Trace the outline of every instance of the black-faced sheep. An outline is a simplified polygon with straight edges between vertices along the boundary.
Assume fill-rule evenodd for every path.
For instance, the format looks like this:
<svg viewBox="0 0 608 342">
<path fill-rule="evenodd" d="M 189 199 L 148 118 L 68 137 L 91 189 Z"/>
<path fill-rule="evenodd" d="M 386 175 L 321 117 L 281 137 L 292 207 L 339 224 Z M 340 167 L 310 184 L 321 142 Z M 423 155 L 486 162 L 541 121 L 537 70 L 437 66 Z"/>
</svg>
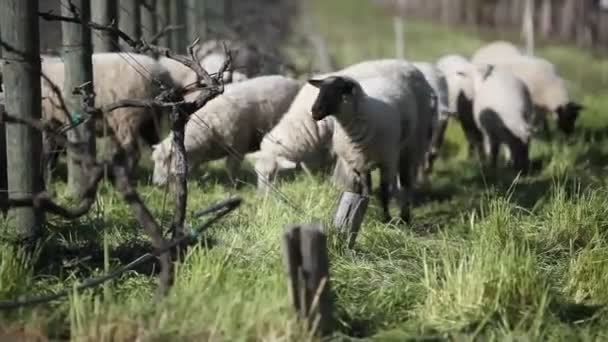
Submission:
<svg viewBox="0 0 608 342">
<path fill-rule="evenodd" d="M 348 76 L 332 76 L 321 79 L 313 79 L 308 82 L 320 90 L 311 110 L 312 116 L 315 120 L 322 120 L 331 115 L 335 118 L 332 145 L 339 159 L 355 176 L 351 190 L 367 196 L 370 192 L 367 174 L 377 166 L 380 170 L 380 196 L 385 222 L 390 220 L 389 206 L 390 190 L 398 175 L 401 185 L 401 219 L 406 222 L 411 221 L 410 206 L 412 192 L 417 172 L 423 160 L 430 142 L 431 121 L 436 113 L 436 100 L 430 87 L 419 70 L 410 64 L 409 68 L 403 68 L 399 71 L 395 70 L 392 75 L 369 77 L 357 80 Z M 420 96 L 423 91 L 427 96 Z"/>
</svg>

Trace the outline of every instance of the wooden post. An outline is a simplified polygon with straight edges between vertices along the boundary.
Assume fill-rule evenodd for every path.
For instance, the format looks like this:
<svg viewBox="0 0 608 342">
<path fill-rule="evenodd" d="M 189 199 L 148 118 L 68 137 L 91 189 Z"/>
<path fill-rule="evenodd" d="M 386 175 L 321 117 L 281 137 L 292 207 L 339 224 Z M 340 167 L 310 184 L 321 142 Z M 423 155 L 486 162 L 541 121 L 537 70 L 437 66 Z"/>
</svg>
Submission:
<svg viewBox="0 0 608 342">
<path fill-rule="evenodd" d="M 369 198 L 352 192 L 344 192 L 340 195 L 339 204 L 334 217 L 334 225 L 345 238 L 349 248 L 353 248 L 367 209 L 369 201 Z"/>
<path fill-rule="evenodd" d="M 2 123 L 0 123 L 0 202 L 5 204 L 8 199 L 8 184 L 7 175 L 6 144 L 6 136 L 5 125 Z M 5 108 L 5 95 L 3 91 L 2 70 L 2 49 L 0 45 L 0 114 L 4 112 Z M 8 207 L 0 203 L 0 209 L 4 215 L 7 213 Z M 0 37 L 2 37 L 1 32 L 0 33 Z"/>
<path fill-rule="evenodd" d="M 7 112 L 18 117 L 30 119 L 41 119 L 41 100 L 38 9 L 38 0 L 0 0 L 0 26 L 2 53 L 7 62 L 2 67 L 5 96 L 5 108 Z M 7 170 L 9 196 L 12 200 L 30 196 L 43 190 L 43 180 L 41 162 L 42 136 L 40 132 L 24 125 L 14 124 L 6 124 L 7 164 L 11 166 Z M 14 225 L 19 236 L 29 242 L 35 242 L 37 230 L 44 224 L 44 216 L 42 211 L 31 208 L 20 208 L 11 210 L 11 217 L 14 217 Z"/>
<path fill-rule="evenodd" d="M 526 50 L 526 54 L 531 56 L 534 55 L 534 15 L 535 7 L 534 0 L 526 0 L 524 10 L 522 32 L 525 40 Z"/>
<path fill-rule="evenodd" d="M 186 3 L 186 0 L 171 0 L 170 17 L 171 15 L 170 21 L 172 25 L 184 25 L 186 21 L 186 11 L 185 7 Z M 171 32 L 171 48 L 174 52 L 181 53 L 186 53 L 186 48 L 188 44 L 186 30 L 175 30 Z"/>
<path fill-rule="evenodd" d="M 0 203 L 5 203 L 8 199 L 8 184 L 7 175 L 6 134 L 5 125 L 0 123 Z M 0 91 L 0 114 L 5 112 L 5 102 L 4 93 Z M 6 215 L 8 208 L 5 204 L 0 204 L 0 209 L 3 215 Z"/>
<path fill-rule="evenodd" d="M 133 39 L 140 39 L 142 31 L 141 28 L 141 19 L 140 0 L 120 0 L 119 15 L 119 25 L 120 29 Z"/>
<path fill-rule="evenodd" d="M 91 0 L 91 13 L 92 21 L 101 24 L 108 25 L 114 21 L 118 25 L 118 0 Z M 111 52 L 118 51 L 118 37 L 116 34 L 104 31 L 92 31 L 92 35 L 93 47 L 95 52 Z"/>
<path fill-rule="evenodd" d="M 289 280 L 289 286 L 294 307 L 300 318 L 306 320 L 307 328 L 315 333 L 328 334 L 332 328 L 332 305 L 330 292 L 329 271 L 329 261 L 326 238 L 319 224 L 294 226 L 286 231 L 283 238 L 284 261 Z"/>
<path fill-rule="evenodd" d="M 157 0 L 157 7 L 156 14 L 158 18 L 159 28 L 163 28 L 171 23 L 171 15 L 170 11 L 171 7 L 171 2 L 175 2 L 175 0 Z M 171 34 L 165 34 L 158 40 L 158 45 L 165 47 L 170 47 Z"/>
<path fill-rule="evenodd" d="M 158 22 L 157 18 L 156 9 L 158 4 L 157 0 L 140 0 L 141 4 L 141 9 L 140 7 L 141 14 L 141 18 L 142 36 L 148 41 L 158 33 Z"/>
<path fill-rule="evenodd" d="M 62 93 L 72 117 L 72 122 L 76 123 L 83 119 L 82 106 L 83 100 L 81 96 L 72 94 L 74 89 L 86 83 L 89 93 L 93 94 L 93 77 L 91 31 L 88 26 L 63 21 L 62 25 L 63 43 L 64 47 L 62 53 L 65 66 L 64 71 L 64 81 Z M 77 151 L 68 148 L 68 190 L 73 197 L 80 198 L 83 194 L 89 177 L 78 158 Z M 94 120 L 88 120 L 67 132 L 68 140 L 81 145 L 81 151 L 89 151 L 95 156 L 95 125 Z M 62 14 L 67 17 L 76 15 L 71 11 L 71 4 L 76 8 L 83 21 L 89 21 L 90 15 L 90 0 L 62 0 Z M 89 106 L 93 106 L 92 99 L 85 100 L 90 101 Z"/>
</svg>

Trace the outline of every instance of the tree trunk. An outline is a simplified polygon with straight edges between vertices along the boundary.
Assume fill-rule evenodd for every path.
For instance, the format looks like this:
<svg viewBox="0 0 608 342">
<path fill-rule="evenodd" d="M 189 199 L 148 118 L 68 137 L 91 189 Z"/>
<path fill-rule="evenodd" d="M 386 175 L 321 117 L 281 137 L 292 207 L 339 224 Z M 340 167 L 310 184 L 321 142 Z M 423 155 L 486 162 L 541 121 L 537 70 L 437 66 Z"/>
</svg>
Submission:
<svg viewBox="0 0 608 342">
<path fill-rule="evenodd" d="M 526 50 L 526 54 L 531 56 L 534 55 L 534 13 L 535 5 L 534 0 L 526 0 L 524 8 L 523 20 L 522 31 L 524 37 Z"/>
<path fill-rule="evenodd" d="M 81 96 L 72 94 L 75 88 L 87 83 L 86 89 L 93 94 L 93 83 L 91 31 L 88 26 L 62 21 L 63 43 L 64 48 L 62 53 L 65 66 L 64 73 L 65 77 L 62 92 L 72 116 L 72 121 L 75 125 L 85 118 L 81 118 L 83 100 Z M 72 149 L 68 149 L 68 190 L 74 197 L 79 198 L 83 195 L 89 177 L 78 157 Z M 88 151 L 95 156 L 95 143 L 94 120 L 88 120 L 69 130 L 67 134 L 69 141 L 81 145 L 80 151 Z M 67 16 L 74 16 L 70 4 L 76 7 L 83 21 L 88 21 L 90 17 L 90 0 L 62 0 L 62 15 Z M 93 105 L 92 100 L 87 99 L 89 107 Z"/>
<path fill-rule="evenodd" d="M 40 119 L 41 115 L 40 64 L 39 49 L 38 0 L 1 0 L 0 23 L 3 57 L 10 62 L 3 65 L 2 71 L 5 93 L 6 111 L 18 117 L 29 119 Z M 11 123 L 6 125 L 7 163 L 10 167 L 8 173 L 9 197 L 13 199 L 28 197 L 43 190 L 42 164 L 41 160 L 42 136 L 40 132 L 24 125 Z M 14 226 L 19 236 L 29 242 L 34 242 L 37 232 L 44 222 L 44 216 L 42 211 L 31 208 L 20 208 L 11 210 L 11 217 L 14 217 Z"/>
<path fill-rule="evenodd" d="M 107 25 L 113 22 L 118 23 L 118 5 L 117 0 L 91 0 L 91 17 L 94 22 Z M 111 52 L 118 51 L 118 37 L 116 34 L 103 31 L 92 31 L 92 36 L 94 51 L 97 52 Z"/>
<path fill-rule="evenodd" d="M 140 39 L 142 34 L 141 25 L 141 19 L 140 0 L 120 0 L 119 17 L 119 28 L 133 39 Z"/>
<path fill-rule="evenodd" d="M 185 8 L 186 0 L 171 0 L 170 17 L 172 25 L 186 25 L 186 10 Z M 172 31 L 171 36 L 171 49 L 178 53 L 185 53 L 187 45 L 188 45 L 186 37 L 187 27 L 182 30 L 178 30 Z"/>
<path fill-rule="evenodd" d="M 156 12 L 158 19 L 158 27 L 161 29 L 165 27 L 170 24 L 170 16 L 171 16 L 170 12 L 171 4 L 172 0 L 157 0 L 157 8 Z M 171 47 L 170 39 L 171 41 L 171 34 L 166 34 L 161 36 L 158 42 L 158 45 L 166 47 Z"/>
<path fill-rule="evenodd" d="M 140 10 L 141 12 L 141 18 L 142 36 L 148 41 L 156 35 L 158 31 L 158 24 L 156 11 L 158 4 L 157 0 L 140 0 L 141 4 Z"/>
</svg>

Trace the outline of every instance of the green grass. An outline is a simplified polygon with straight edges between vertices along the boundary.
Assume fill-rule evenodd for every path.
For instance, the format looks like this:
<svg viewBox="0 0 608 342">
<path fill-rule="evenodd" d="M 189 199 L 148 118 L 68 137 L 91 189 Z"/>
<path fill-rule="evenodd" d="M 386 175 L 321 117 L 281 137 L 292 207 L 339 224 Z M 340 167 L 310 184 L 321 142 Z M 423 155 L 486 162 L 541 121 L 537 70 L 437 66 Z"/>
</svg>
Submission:
<svg viewBox="0 0 608 342">
<path fill-rule="evenodd" d="M 459 340 L 604 340 L 608 338 L 608 318 L 603 307 L 608 301 L 608 189 L 606 182 L 608 119 L 603 114 L 607 107 L 608 63 L 570 46 L 541 45 L 539 53 L 555 62 L 572 84 L 573 94 L 587 105 L 573 139 L 534 140 L 532 155 L 543 167 L 533 176 L 517 179 L 507 170 L 495 176 L 487 175 L 475 160 L 466 160 L 463 134 L 455 123 L 450 126 L 446 144 L 429 185 L 422 188 L 417 196 L 413 226 L 403 227 L 381 224 L 379 204 L 373 199 L 355 249 L 349 252 L 330 242 L 332 287 L 336 298 L 337 339 L 363 338 L 393 342 L 425 337 Z M 193 211 L 238 192 L 247 200 L 243 207 L 207 232 L 203 243 L 191 249 L 176 270 L 176 282 L 169 296 L 161 301 L 155 297 L 154 264 L 128 273 L 102 287 L 73 295 L 69 300 L 0 314 L 0 335 L 15 332 L 92 341 L 144 340 L 149 341 L 179 340 L 250 341 L 257 340 L 310 341 L 291 310 L 282 266 L 280 240 L 285 225 L 330 219 L 340 191 L 320 177 L 297 176 L 295 180 L 282 183 L 279 189 L 303 211 L 296 211 L 274 197 L 258 198 L 249 183 L 236 190 L 226 186 L 223 164 L 214 162 L 205 181 L 195 177 L 189 182 L 188 224 L 195 226 Z M 74 285 L 78 280 L 126 263 L 149 250 L 150 244 L 117 193 L 104 187 L 95 211 L 75 224 L 52 218 L 44 242 L 32 259 L 3 242 L 0 248 L 0 300 L 32 293 L 42 293 Z M 315 0 L 313 8 L 318 29 L 325 35 L 340 65 L 392 55 L 391 21 L 363 0 Z M 491 37 L 508 37 L 505 33 L 446 27 L 435 23 L 409 22 L 407 28 L 407 52 L 410 59 L 433 60 L 446 53 L 469 54 Z M 145 162 L 139 189 L 157 217 L 170 218 L 172 198 L 164 204 L 163 190 L 149 185 L 149 162 Z M 250 184 L 255 180 L 250 170 L 242 175 Z"/>
</svg>

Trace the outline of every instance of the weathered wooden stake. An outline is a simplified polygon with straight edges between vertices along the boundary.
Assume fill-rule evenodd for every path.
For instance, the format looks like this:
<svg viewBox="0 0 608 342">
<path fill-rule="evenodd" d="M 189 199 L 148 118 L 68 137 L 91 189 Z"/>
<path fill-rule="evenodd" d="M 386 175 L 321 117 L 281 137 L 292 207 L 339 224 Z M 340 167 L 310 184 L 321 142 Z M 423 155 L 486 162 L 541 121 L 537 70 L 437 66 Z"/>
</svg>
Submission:
<svg viewBox="0 0 608 342">
<path fill-rule="evenodd" d="M 334 225 L 345 238 L 349 248 L 353 248 L 367 209 L 369 201 L 369 198 L 352 192 L 344 192 L 340 195 L 339 204 L 334 217 Z"/>
<path fill-rule="evenodd" d="M 113 22 L 118 23 L 118 0 L 91 0 L 91 13 L 92 21 L 101 24 L 108 25 Z M 93 47 L 95 52 L 109 52 L 118 51 L 118 37 L 115 33 L 104 31 L 93 31 L 92 33 Z"/>
<path fill-rule="evenodd" d="M 329 261 L 326 238 L 320 224 L 294 226 L 285 231 L 283 242 L 284 260 L 287 273 L 289 277 L 289 285 L 294 307 L 300 318 L 306 320 L 307 328 L 314 333 L 326 334 L 330 332 L 333 324 L 332 317 L 332 304 L 330 292 Z"/>
<path fill-rule="evenodd" d="M 92 53 L 91 31 L 88 25 L 83 25 L 64 21 L 62 23 L 63 49 L 62 54 L 65 65 L 64 72 L 65 77 L 62 92 L 74 123 L 84 120 L 85 116 L 81 109 L 83 98 L 79 95 L 73 93 L 74 89 L 85 84 L 89 94 L 93 94 L 93 82 Z M 80 198 L 85 190 L 90 176 L 86 171 L 76 153 L 72 149 L 68 149 L 68 191 L 76 198 Z M 69 140 L 79 145 L 82 151 L 90 151 L 91 155 L 95 155 L 95 121 L 87 120 L 76 127 L 69 130 L 67 134 Z M 62 14 L 67 17 L 78 15 L 86 22 L 90 20 L 90 0 L 61 0 Z M 95 101 L 91 98 L 83 101 L 88 101 L 88 106 L 93 106 Z M 73 12 L 72 5 L 77 12 Z"/>
<path fill-rule="evenodd" d="M 8 199 L 8 188 L 7 171 L 6 136 L 5 125 L 0 123 L 0 202 L 4 204 L 0 204 L 0 209 L 4 215 L 8 212 L 8 207 L 3 203 L 6 203 Z M 4 112 L 5 105 L 4 104 L 4 94 L 0 92 L 0 114 Z"/>
<path fill-rule="evenodd" d="M 29 119 L 41 119 L 40 64 L 38 12 L 38 0 L 0 0 L 0 25 L 2 54 L 6 61 L 2 66 L 2 71 L 5 95 L 5 108 L 7 112 L 17 117 Z M 11 165 L 7 171 L 9 196 L 12 200 L 30 196 L 43 190 L 43 182 L 41 162 L 42 137 L 40 132 L 27 126 L 18 124 L 6 124 L 7 165 Z M 44 224 L 44 217 L 43 212 L 30 207 L 11 210 L 11 217 L 14 217 L 14 225 L 20 237 L 29 242 L 34 242 L 37 230 Z"/>
<path fill-rule="evenodd" d="M 8 199 L 8 190 L 6 150 L 6 136 L 5 125 L 2 123 L 0 123 L 0 202 L 5 204 Z M 5 98 L 3 90 L 1 71 L 2 69 L 2 49 L 0 45 L 0 114 L 4 112 L 5 106 Z M 8 207 L 0 203 L 0 209 L 4 215 L 8 211 Z M 2 36 L 0 32 L 0 37 Z"/>
</svg>

